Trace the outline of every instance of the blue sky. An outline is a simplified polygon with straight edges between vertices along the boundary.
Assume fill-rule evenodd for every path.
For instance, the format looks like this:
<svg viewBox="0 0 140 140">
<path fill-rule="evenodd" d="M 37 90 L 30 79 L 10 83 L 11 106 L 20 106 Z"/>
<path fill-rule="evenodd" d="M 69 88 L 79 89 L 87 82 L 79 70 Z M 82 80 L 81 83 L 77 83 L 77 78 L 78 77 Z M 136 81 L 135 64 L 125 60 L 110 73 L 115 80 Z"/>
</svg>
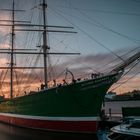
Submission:
<svg viewBox="0 0 140 140">
<path fill-rule="evenodd" d="M 139 50 L 140 42 L 140 0 L 46 0 L 48 4 L 48 15 L 47 17 L 49 25 L 56 25 L 73 26 L 77 34 L 61 34 L 55 33 L 56 34 L 49 33 L 48 44 L 51 48 L 50 51 L 69 52 L 79 52 L 82 54 L 79 56 L 70 56 L 64 57 L 60 56 L 51 57 L 51 61 L 56 69 L 59 70 L 54 72 L 56 77 L 64 70 L 62 69 L 68 68 L 72 70 L 76 73 L 80 73 L 83 74 L 91 72 L 95 70 L 100 72 L 104 72 L 109 69 L 114 64 L 122 61 L 117 58 L 117 56 L 121 56 L 127 53 L 128 56 L 133 54 Z M 39 0 L 15 0 L 15 5 L 16 9 L 25 9 L 27 12 L 17 13 L 16 18 L 20 19 L 28 20 L 32 22 L 32 23 L 36 22 L 38 24 L 40 23 L 41 19 L 36 11 L 40 7 L 35 6 L 41 1 Z M 33 34 L 28 32 L 28 40 L 23 32 L 17 32 L 16 35 L 17 40 L 16 45 L 17 48 L 24 48 L 22 47 L 31 48 L 35 48 L 39 43 L 39 39 L 36 38 L 42 35 L 37 33 Z M 0 28 L 0 37 L 1 35 L 0 43 L 2 49 L 3 43 L 8 44 L 9 36 L 6 36 L 10 30 Z M 24 63 L 28 61 L 30 65 L 37 63 L 31 59 L 34 57 L 29 58 L 29 59 L 17 56 L 18 60 L 15 62 L 21 66 L 24 65 L 28 65 Z M 12 8 L 12 0 L 0 0 L 0 9 L 5 8 Z M 0 15 L 0 19 L 10 19 L 8 12 L 1 11 Z M 129 76 L 139 71 L 139 65 L 129 74 Z M 3 57 L 2 55 L 0 63 L 4 65 Z M 37 65 L 41 65 L 43 61 L 39 61 Z M 130 51 L 138 47 L 135 52 Z M 116 60 L 111 63 L 110 65 L 111 60 Z M 140 88 L 136 84 L 135 87 Z M 22 41 L 25 39 L 26 37 L 26 41 Z M 60 66 L 57 65 L 60 63 Z"/>
<path fill-rule="evenodd" d="M 137 0 L 100 0 L 47 0 L 48 6 L 48 23 L 55 25 L 63 25 L 74 26 L 78 34 L 73 38 L 77 38 L 77 47 L 79 44 L 82 53 L 99 53 L 109 51 L 99 44 L 102 44 L 109 49 L 113 51 L 124 48 L 139 46 L 140 38 L 139 39 L 140 33 L 139 29 L 140 21 L 140 2 Z M 17 9 L 23 9 L 28 10 L 24 13 L 18 13 L 17 15 L 28 20 L 26 17 L 30 16 L 32 10 L 29 10 L 35 6 L 32 5 L 36 5 L 41 0 L 15 0 Z M 12 0 L 1 0 L 0 8 L 11 7 Z"/>
<path fill-rule="evenodd" d="M 109 48 L 109 49 L 114 50 L 126 47 L 130 47 L 135 45 L 139 45 L 139 39 L 140 33 L 138 29 L 139 28 L 140 20 L 139 16 L 140 11 L 139 7 L 140 3 L 137 2 L 132 0 L 101 0 L 79 0 L 75 1 L 68 1 L 63 3 L 55 4 L 53 5 L 56 5 L 56 9 L 59 10 L 64 11 L 65 15 L 68 15 L 68 19 L 75 25 L 92 37 L 92 39 L 87 36 L 82 36 L 83 32 L 81 33 L 79 30 L 79 34 L 83 37 L 85 37 L 86 43 L 90 41 L 91 42 L 90 46 L 95 46 L 95 52 L 102 49 L 102 51 L 104 50 L 100 45 L 93 40 L 94 39 L 98 41 L 102 44 Z M 50 2 L 50 8 L 53 4 L 53 1 L 52 4 Z M 63 8 L 61 10 L 61 4 Z M 121 34 L 123 36 L 121 36 L 117 34 Z M 111 30 L 113 31 L 115 32 L 111 32 Z M 105 29 L 102 28 L 107 28 Z"/>
</svg>

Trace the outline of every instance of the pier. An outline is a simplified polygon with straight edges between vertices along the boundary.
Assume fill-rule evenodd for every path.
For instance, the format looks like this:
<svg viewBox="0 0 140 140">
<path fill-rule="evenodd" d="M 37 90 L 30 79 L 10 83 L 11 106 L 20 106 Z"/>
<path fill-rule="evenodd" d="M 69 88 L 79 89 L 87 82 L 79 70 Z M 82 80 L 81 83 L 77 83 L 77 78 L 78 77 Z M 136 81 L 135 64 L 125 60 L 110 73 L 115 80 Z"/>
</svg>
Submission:
<svg viewBox="0 0 140 140">
<path fill-rule="evenodd" d="M 121 124 L 123 120 L 122 114 L 106 114 L 104 120 L 103 118 L 99 124 L 99 129 L 103 129 L 102 130 L 113 128 L 111 127 Z"/>
</svg>

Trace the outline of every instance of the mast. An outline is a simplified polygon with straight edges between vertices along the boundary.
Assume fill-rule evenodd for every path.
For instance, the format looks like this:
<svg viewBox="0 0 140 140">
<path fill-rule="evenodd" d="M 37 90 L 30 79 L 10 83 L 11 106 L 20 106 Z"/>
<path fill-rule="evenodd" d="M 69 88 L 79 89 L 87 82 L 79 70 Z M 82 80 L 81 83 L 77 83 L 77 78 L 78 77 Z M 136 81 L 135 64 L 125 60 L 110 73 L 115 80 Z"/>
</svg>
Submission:
<svg viewBox="0 0 140 140">
<path fill-rule="evenodd" d="M 46 0 L 43 0 L 42 8 L 43 12 L 43 26 L 44 24 L 43 30 L 44 28 L 43 35 L 43 46 L 44 60 L 44 82 L 46 89 L 48 86 L 48 82 L 47 84 L 48 79 L 47 72 L 47 55 L 48 51 L 47 40 L 47 34 L 46 19 L 46 11 L 47 5 L 45 1 Z"/>
<path fill-rule="evenodd" d="M 14 45 L 15 34 L 14 30 L 15 26 L 14 27 L 15 17 L 15 11 L 14 13 L 15 9 L 15 5 L 14 0 L 13 0 L 12 11 L 12 26 L 11 39 L 11 58 L 10 67 L 11 65 L 10 74 L 10 98 L 13 98 L 13 71 L 14 61 L 13 57 Z"/>
<path fill-rule="evenodd" d="M 14 79 L 13 78 L 15 69 L 44 69 L 44 85 L 47 89 L 48 85 L 48 81 L 47 68 L 47 59 L 48 55 L 80 55 L 80 53 L 64 53 L 58 52 L 60 53 L 53 52 L 49 52 L 49 48 L 47 44 L 47 33 L 50 32 L 64 33 L 73 34 L 78 33 L 70 30 L 65 30 L 67 29 L 73 29 L 73 27 L 65 26 L 59 26 L 47 25 L 46 16 L 46 11 L 47 5 L 45 0 L 42 0 L 42 4 L 39 5 L 42 6 L 43 21 L 42 25 L 30 24 L 30 22 L 28 21 L 23 21 L 15 20 L 15 12 L 23 12 L 26 10 L 19 10 L 15 9 L 15 0 L 13 0 L 12 5 L 12 9 L 1 9 L 4 10 L 12 12 L 12 16 L 11 20 L 0 20 L 1 21 L 11 22 L 9 23 L 11 24 L 0 24 L 0 26 L 11 27 L 11 39 L 10 43 L 11 47 L 10 49 L 0 49 L 0 53 L 6 53 L 10 55 L 10 63 L 9 67 L 0 67 L 0 69 L 10 69 L 10 89 L 9 87 L 10 93 L 10 98 L 13 98 L 13 84 Z M 15 49 L 14 44 L 15 46 L 15 32 L 18 31 L 28 31 L 39 32 L 43 32 L 43 42 L 42 49 L 43 47 L 43 52 L 35 52 L 38 50 L 28 49 Z M 40 54 L 44 56 L 44 66 L 42 67 L 19 67 L 15 66 L 14 61 L 14 55 L 16 55 L 17 54 Z M 41 29 L 31 29 L 30 27 L 41 27 Z M 22 28 L 20 29 L 16 27 L 28 27 L 30 28 L 24 29 Z M 60 30 L 60 29 L 64 29 L 64 30 Z M 28 51 L 30 50 L 31 52 Z"/>
</svg>

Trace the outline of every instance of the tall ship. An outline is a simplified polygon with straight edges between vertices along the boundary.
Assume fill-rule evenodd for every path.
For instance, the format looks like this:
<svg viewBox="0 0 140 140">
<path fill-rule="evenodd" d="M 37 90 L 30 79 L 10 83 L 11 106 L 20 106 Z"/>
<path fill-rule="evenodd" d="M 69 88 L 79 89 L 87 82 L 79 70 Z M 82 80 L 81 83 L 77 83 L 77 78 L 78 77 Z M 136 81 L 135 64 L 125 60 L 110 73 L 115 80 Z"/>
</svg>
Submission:
<svg viewBox="0 0 140 140">
<path fill-rule="evenodd" d="M 72 31 L 49 30 L 48 28 L 50 27 L 62 29 L 71 29 L 71 27 L 63 26 L 53 26 L 47 25 L 46 18 L 46 13 L 47 5 L 45 1 L 46 0 L 42 0 L 40 6 L 42 9 L 43 21 L 41 25 L 26 23 L 21 23 L 15 19 L 15 12 L 18 11 L 15 7 L 14 0 L 13 1 L 12 9 L 7 11 L 9 11 L 12 13 L 12 18 L 9 25 L 5 24 L 5 23 L 0 26 L 11 26 L 11 48 L 1 50 L 1 53 L 8 53 L 10 56 L 10 62 L 9 67 L 6 68 L 10 70 L 10 84 L 7 85 L 10 87 L 10 93 L 9 91 L 10 98 L 1 100 L 0 105 L 0 121 L 3 122 L 22 127 L 37 129 L 54 131 L 75 132 L 88 132 L 94 133 L 98 130 L 98 126 L 101 119 L 101 110 L 105 95 L 110 87 L 120 79 L 126 67 L 132 63 L 138 60 L 140 56 L 140 52 L 138 52 L 123 62 L 118 65 L 109 72 L 104 74 L 98 73 L 93 73 L 90 78 L 78 79 L 75 76 L 69 69 L 66 69 L 66 76 L 68 73 L 71 77 L 68 83 L 64 78 L 63 83 L 56 84 L 56 80 L 52 80 L 53 86 L 50 87 L 48 84 L 48 75 L 47 71 L 48 65 L 47 61 L 48 55 L 67 55 L 79 55 L 79 53 L 58 53 L 50 52 L 50 48 L 47 42 L 47 38 L 48 32 L 53 32 L 76 33 Z M 19 67 L 15 65 L 14 56 L 19 54 L 32 55 L 41 54 L 44 58 L 44 81 L 40 88 L 36 91 L 30 91 L 27 95 L 26 91 L 24 95 L 15 97 L 14 94 L 14 82 L 13 77 L 15 69 L 27 69 L 30 67 Z M 35 52 L 34 50 L 20 49 L 15 48 L 14 43 L 15 35 L 16 31 L 41 31 L 43 36 L 41 48 L 42 48 L 40 52 Z M 29 26 L 39 27 L 39 29 L 23 29 L 22 26 L 31 27 Z M 16 29 L 17 26 L 21 28 Z"/>
</svg>

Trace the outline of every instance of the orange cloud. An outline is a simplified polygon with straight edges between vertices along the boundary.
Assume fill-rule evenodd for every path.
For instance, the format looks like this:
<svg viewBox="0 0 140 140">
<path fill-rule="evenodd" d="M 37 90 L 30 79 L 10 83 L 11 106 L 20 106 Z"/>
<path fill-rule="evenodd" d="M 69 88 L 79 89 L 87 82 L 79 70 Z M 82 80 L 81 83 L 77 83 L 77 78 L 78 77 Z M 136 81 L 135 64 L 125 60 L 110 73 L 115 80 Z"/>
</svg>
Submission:
<svg viewBox="0 0 140 140">
<path fill-rule="evenodd" d="M 11 27 L 5 26 L 0 26 L 0 34 L 3 35 L 7 34 L 9 32 L 10 28 Z M 10 19 L 8 14 L 6 14 L 3 12 L 1 12 L 0 16 L 0 20 L 9 20 Z M 4 21 L 0 21 L 0 24 L 11 24 L 8 22 Z"/>
<path fill-rule="evenodd" d="M 82 79 L 90 77 L 91 73 L 94 72 L 94 67 L 93 66 L 97 66 L 95 68 L 100 66 L 101 67 L 99 70 L 99 72 L 103 70 L 103 66 L 102 68 L 99 64 L 101 62 L 104 66 L 104 68 L 106 63 L 105 63 L 103 58 L 108 58 L 107 61 L 112 60 L 111 57 L 110 58 L 108 54 L 100 55 L 102 54 L 94 56 L 88 56 L 76 59 L 76 58 L 71 61 L 67 61 L 58 66 L 59 65 L 55 65 L 54 70 L 58 70 L 54 72 L 55 77 L 52 78 L 57 79 L 56 81 L 57 83 L 55 84 L 63 83 L 63 80 L 65 76 L 65 71 L 61 76 L 60 74 L 67 66 L 68 65 L 70 69 L 73 73 L 75 75 L 75 79 L 79 78 L 83 78 Z M 43 76 L 43 71 L 41 70 L 33 70 L 32 73 L 30 69 L 30 71 L 24 70 L 16 70 L 17 75 L 14 75 L 14 96 L 19 96 L 27 94 L 31 91 L 36 91 L 39 89 L 44 77 Z M 131 75 L 128 75 L 124 77 L 122 77 L 118 84 L 114 84 L 109 90 L 115 89 L 113 91 L 117 92 L 118 94 L 122 94 L 122 93 L 134 90 L 139 88 L 140 78 L 140 76 L 135 77 L 127 82 L 124 82 L 128 79 L 135 73 L 132 71 Z M 7 82 L 5 82 L 5 87 L 7 86 L 9 90 L 9 74 L 6 78 Z M 0 90 L 4 91 L 3 92 L 3 94 L 5 90 L 5 94 L 9 97 L 10 92 L 9 94 L 4 88 Z M 83 64 L 83 60 L 89 66 L 91 66 L 91 68 L 82 65 Z M 49 81 L 49 86 L 53 86 L 54 85 L 53 81 Z M 71 75 L 68 75 L 67 79 L 68 81 L 68 83 L 71 79 Z M 82 64 L 80 65 L 77 66 L 79 67 L 70 67 L 77 64 Z M 18 81 L 16 81 L 16 76 L 19 77 Z M 4 60 L 5 62 L 7 61 L 5 60 Z M 0 63 L 2 62 L 1 60 Z M 93 61 L 94 59 L 94 63 Z M 18 87 L 17 85 L 18 83 Z M 120 85 L 121 83 L 121 87 Z M 26 94 L 25 92 L 26 90 Z"/>
<path fill-rule="evenodd" d="M 7 43 L 3 43 L 5 44 L 0 44 L 0 48 L 7 49 L 11 48 L 9 47 L 11 46 Z"/>
<path fill-rule="evenodd" d="M 109 90 L 109 91 L 113 91 L 117 93 L 118 94 L 122 94 L 130 91 L 130 92 L 134 90 L 134 89 L 139 90 L 140 90 L 140 85 L 139 87 L 140 79 L 140 75 L 136 75 L 138 76 L 131 79 L 131 76 L 127 75 L 129 76 L 123 77 L 125 78 L 121 77 L 123 78 L 119 80 L 118 83 L 113 85 Z M 129 79 L 131 80 L 128 80 Z"/>
<path fill-rule="evenodd" d="M 6 66 L 8 64 L 8 60 L 5 58 L 0 58 L 0 66 L 3 67 L 1 66 Z"/>
</svg>

